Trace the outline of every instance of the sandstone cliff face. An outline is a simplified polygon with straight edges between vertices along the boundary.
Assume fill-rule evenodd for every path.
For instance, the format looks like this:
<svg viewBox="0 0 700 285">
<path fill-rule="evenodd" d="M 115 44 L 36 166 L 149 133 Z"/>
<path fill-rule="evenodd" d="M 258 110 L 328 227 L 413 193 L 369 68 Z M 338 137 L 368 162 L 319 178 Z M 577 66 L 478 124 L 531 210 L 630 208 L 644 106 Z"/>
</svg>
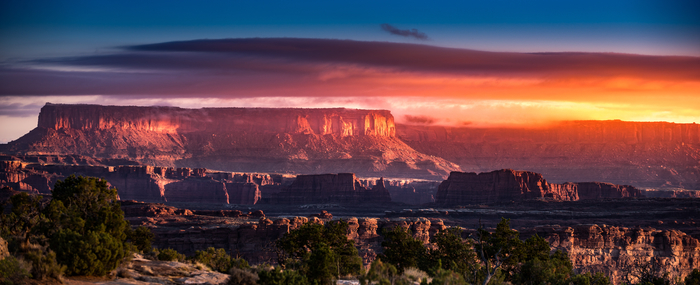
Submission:
<svg viewBox="0 0 700 285">
<path fill-rule="evenodd" d="M 31 163 L 16 160 L 0 161 L 0 187 L 8 186 L 14 189 L 34 193 L 49 194 L 57 180 L 64 179 L 71 174 L 103 178 L 108 181 L 111 186 L 116 188 L 121 199 L 151 202 L 193 202 L 223 204 L 255 204 L 259 202 L 261 194 L 258 184 L 224 179 L 218 180 L 207 176 L 206 169 L 159 167 L 140 165 L 108 166 L 86 165 L 50 164 Z M 248 177 L 248 181 L 259 181 L 266 185 L 274 184 L 269 175 L 255 174 L 236 174 Z M 230 172 L 228 177 L 235 177 Z"/>
<path fill-rule="evenodd" d="M 541 198 L 562 201 L 575 201 L 583 199 L 642 197 L 641 191 L 631 186 L 595 182 L 558 184 L 548 183 L 541 174 L 525 171 L 516 171 L 508 169 L 484 173 L 475 173 L 453 172 L 448 179 L 441 183 L 436 194 L 436 203 L 441 205 L 478 204 L 527 200 Z"/>
<path fill-rule="evenodd" d="M 615 284 L 620 284 L 627 272 L 628 267 L 636 263 L 647 263 L 653 259 L 660 263 L 670 275 L 671 280 L 677 277 L 684 278 L 694 269 L 700 267 L 700 241 L 680 231 L 674 230 L 658 230 L 651 228 L 629 228 L 600 225 L 581 225 L 572 227 L 546 226 L 536 228 L 535 232 L 540 236 L 545 238 L 553 248 L 564 250 L 568 253 L 573 262 L 574 267 L 581 272 L 602 272 L 611 277 Z"/>
<path fill-rule="evenodd" d="M 568 181 L 603 181 L 640 187 L 673 187 L 689 189 L 700 189 L 700 124 L 679 124 L 659 122 L 585 121 L 571 121 L 555 125 L 536 128 L 479 128 L 397 125 L 397 136 L 417 151 L 447 159 L 460 165 L 463 171 L 482 172 L 505 168 L 530 170 L 545 175 L 550 182 L 561 183 Z"/>
<path fill-rule="evenodd" d="M 592 182 L 578 182 L 580 183 L 575 183 L 579 198 L 580 199 L 590 199 L 613 198 L 619 198 L 642 197 L 644 196 L 640 190 L 632 186 L 626 185 L 618 185 L 610 183 Z"/>
<path fill-rule="evenodd" d="M 389 193 L 384 187 L 383 178 L 372 188 L 367 188 L 363 186 L 353 173 L 340 173 L 338 174 L 304 175 L 298 175 L 295 181 L 290 185 L 282 189 L 271 202 L 275 204 L 305 204 L 328 203 L 341 203 L 345 204 L 356 203 L 387 203 L 391 201 Z"/>
<path fill-rule="evenodd" d="M 312 174 L 322 172 L 352 172 L 367 176 L 405 176 L 423 178 L 441 178 L 459 167 L 445 160 L 417 152 L 395 137 L 396 130 L 393 117 L 387 110 L 242 108 L 220 108 L 186 109 L 170 107 L 141 107 L 46 104 L 40 114 L 38 127 L 7 146 L 8 151 L 20 154 L 77 154 L 108 159 L 132 159 L 141 163 L 160 166 L 219 169 L 224 171 Z"/>
<path fill-rule="evenodd" d="M 515 171 L 508 169 L 485 173 L 473 173 L 453 172 L 447 180 L 443 181 L 438 190 L 436 197 L 436 202 L 441 205 L 454 204 L 468 204 L 491 203 L 515 200 L 522 200 L 549 197 L 559 200 L 569 201 L 578 199 L 577 193 L 570 188 L 565 187 L 561 187 L 554 189 L 550 189 L 547 182 L 540 174 L 524 171 Z"/>
<path fill-rule="evenodd" d="M 174 107 L 148 107 L 48 104 L 43 107 L 39 117 L 38 127 L 50 129 L 98 130 L 117 129 L 133 131 L 149 131 L 161 133 L 173 133 L 208 132 L 215 133 L 226 132 L 239 133 L 250 132 L 319 134 L 320 135 L 332 134 L 344 136 L 362 136 L 366 135 L 395 137 L 395 125 L 390 112 L 385 110 L 356 110 L 339 108 L 333 109 L 237 108 L 219 108 L 185 109 Z"/>
</svg>

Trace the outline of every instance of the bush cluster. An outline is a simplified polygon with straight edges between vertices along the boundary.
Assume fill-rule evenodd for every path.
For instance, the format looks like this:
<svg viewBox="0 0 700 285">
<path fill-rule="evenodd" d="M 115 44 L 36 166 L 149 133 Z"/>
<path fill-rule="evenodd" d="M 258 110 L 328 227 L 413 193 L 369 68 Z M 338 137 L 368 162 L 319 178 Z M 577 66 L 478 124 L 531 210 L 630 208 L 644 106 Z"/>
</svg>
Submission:
<svg viewBox="0 0 700 285">
<path fill-rule="evenodd" d="M 89 177 L 71 176 L 62 181 L 56 181 L 50 201 L 44 200 L 42 196 L 38 196 L 21 193 L 12 196 L 4 207 L 11 206 L 11 211 L 0 218 L 0 235 L 8 241 L 10 253 L 18 260 L 25 260 L 29 265 L 26 269 L 32 278 L 41 279 L 51 278 L 60 280 L 64 274 L 70 275 L 103 276 L 117 267 L 125 258 L 132 247 L 141 250 L 150 249 L 150 241 L 153 236 L 148 229 L 142 227 L 132 231 L 124 217 L 118 201 L 116 189 L 109 188 L 105 180 Z M 28 276 L 19 271 L 21 276 Z M 6 263 L 11 263 L 11 258 Z"/>
<path fill-rule="evenodd" d="M 229 273 L 233 268 L 242 269 L 248 268 L 250 267 L 246 260 L 239 258 L 234 258 L 229 255 L 223 248 L 215 249 L 214 247 L 210 247 L 204 251 L 196 251 L 194 256 L 193 261 L 201 263 L 205 265 L 214 270 L 224 273 Z"/>
</svg>

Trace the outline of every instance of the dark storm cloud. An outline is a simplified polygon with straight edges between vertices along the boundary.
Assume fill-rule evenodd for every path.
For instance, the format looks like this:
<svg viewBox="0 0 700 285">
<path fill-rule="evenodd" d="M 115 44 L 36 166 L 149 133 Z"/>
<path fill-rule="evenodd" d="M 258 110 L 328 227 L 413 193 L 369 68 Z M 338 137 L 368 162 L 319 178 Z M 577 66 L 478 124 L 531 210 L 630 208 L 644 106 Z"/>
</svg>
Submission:
<svg viewBox="0 0 700 285">
<path fill-rule="evenodd" d="M 433 74 L 437 76 L 472 76 L 502 78 L 531 78 L 553 80 L 572 78 L 604 78 L 619 77 L 655 80 L 700 81 L 700 57 L 656 56 L 604 53 L 525 53 L 491 52 L 413 44 L 343 40 L 287 38 L 241 38 L 233 39 L 178 41 L 124 47 L 121 52 L 111 54 L 41 59 L 25 62 L 36 67 L 53 67 L 49 70 L 0 67 L 0 95 L 142 94 L 225 94 L 232 96 L 236 94 L 269 95 L 270 89 L 283 95 L 288 88 L 316 88 L 322 85 L 339 93 L 347 86 L 359 88 L 357 84 L 349 80 L 371 75 L 380 80 L 383 74 Z"/>
<path fill-rule="evenodd" d="M 386 23 L 382 24 L 381 25 L 382 30 L 386 31 L 394 35 L 397 35 L 407 37 L 413 37 L 420 40 L 427 40 L 428 36 L 424 33 L 420 32 L 416 29 L 407 29 L 403 30 Z"/>
<path fill-rule="evenodd" d="M 491 52 L 413 44 L 343 40 L 287 38 L 243 38 L 237 39 L 203 40 L 184 41 L 132 46 L 127 48 L 132 51 L 221 53 L 225 54 L 291 61 L 298 63 L 343 63 L 377 67 L 387 67 L 403 71 L 422 72 L 440 72 L 462 74 L 491 75 L 527 75 L 539 76 L 543 75 L 614 76 L 638 76 L 642 77 L 700 79 L 700 57 L 664 56 L 653 56 L 607 53 L 529 53 Z"/>
</svg>

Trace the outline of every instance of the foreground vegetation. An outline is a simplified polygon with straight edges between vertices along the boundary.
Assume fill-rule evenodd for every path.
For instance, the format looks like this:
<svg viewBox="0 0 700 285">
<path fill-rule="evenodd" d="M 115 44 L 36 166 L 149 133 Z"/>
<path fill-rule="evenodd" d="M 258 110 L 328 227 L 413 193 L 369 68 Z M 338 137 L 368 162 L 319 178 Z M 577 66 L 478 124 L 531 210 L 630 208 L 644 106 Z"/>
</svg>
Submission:
<svg viewBox="0 0 700 285">
<path fill-rule="evenodd" d="M 133 229 L 129 226 L 119 205 L 115 188 L 110 190 L 105 180 L 72 176 L 56 183 L 51 201 L 24 193 L 13 195 L 5 206 L 11 205 L 11 210 L 1 209 L 0 236 L 7 241 L 10 255 L 0 260 L 0 284 L 21 284 L 30 278 L 37 279 L 61 280 L 64 275 L 105 276 L 130 257 L 132 252 L 140 252 L 146 257 L 154 260 L 190 262 L 230 275 L 229 284 L 330 284 L 341 278 L 357 279 L 363 284 L 591 284 L 599 285 L 610 284 L 609 278 L 600 273 L 575 274 L 567 253 L 559 251 L 552 252 L 547 241 L 537 235 L 521 241 L 518 231 L 511 230 L 508 219 L 503 219 L 492 233 L 481 226 L 471 238 L 463 238 L 461 228 L 451 228 L 435 234 L 433 246 L 427 247 L 407 229 L 399 227 L 384 231 L 383 252 L 366 271 L 353 241 L 347 239 L 348 224 L 341 220 L 320 224 L 308 223 L 287 234 L 276 242 L 278 266 L 260 265 L 252 267 L 243 259 L 231 257 L 224 249 L 209 248 L 188 258 L 172 249 L 154 249 L 150 246 L 153 235 L 145 226 Z M 672 284 L 667 275 L 653 264 L 640 264 L 628 273 L 628 283 L 647 284 Z M 683 281 L 688 285 L 700 285 L 700 271 L 696 270 Z"/>
</svg>

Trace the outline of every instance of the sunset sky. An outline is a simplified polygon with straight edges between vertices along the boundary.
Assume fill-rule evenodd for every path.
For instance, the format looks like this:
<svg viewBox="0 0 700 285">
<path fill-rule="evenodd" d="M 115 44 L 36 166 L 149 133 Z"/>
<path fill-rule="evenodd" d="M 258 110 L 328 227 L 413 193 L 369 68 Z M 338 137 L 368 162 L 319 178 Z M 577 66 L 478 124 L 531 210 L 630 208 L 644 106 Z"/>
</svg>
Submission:
<svg viewBox="0 0 700 285">
<path fill-rule="evenodd" d="M 536 126 L 560 120 L 611 119 L 689 123 L 700 121 L 700 1 L 456 1 L 452 2 L 394 1 L 151 1 L 7 1 L 0 2 L 0 142 L 13 141 L 36 126 L 38 112 L 45 102 L 123 105 L 165 105 L 189 108 L 210 107 L 334 107 L 390 109 L 399 123 L 471 126 Z"/>
</svg>

